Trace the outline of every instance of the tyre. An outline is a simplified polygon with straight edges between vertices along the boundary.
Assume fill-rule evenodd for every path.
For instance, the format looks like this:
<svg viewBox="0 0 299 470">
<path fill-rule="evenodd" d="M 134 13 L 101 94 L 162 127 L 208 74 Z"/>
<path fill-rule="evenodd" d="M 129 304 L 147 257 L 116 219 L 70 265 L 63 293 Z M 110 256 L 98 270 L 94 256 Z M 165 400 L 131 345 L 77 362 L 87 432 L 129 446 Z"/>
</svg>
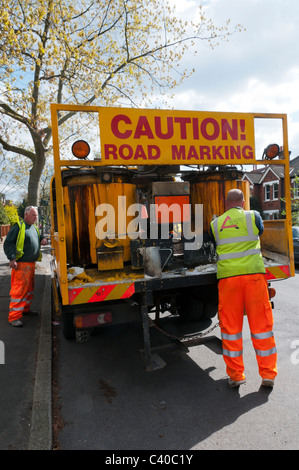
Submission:
<svg viewBox="0 0 299 470">
<path fill-rule="evenodd" d="M 63 333 L 64 337 L 68 340 L 75 339 L 76 331 L 74 325 L 74 314 L 71 312 L 62 311 L 62 319 Z"/>
<path fill-rule="evenodd" d="M 216 314 L 218 310 L 218 292 L 217 285 L 209 285 L 203 286 L 195 287 L 191 289 L 186 289 L 180 296 L 178 306 L 178 312 L 181 318 L 187 321 L 192 321 L 207 320 L 213 318 Z"/>
<path fill-rule="evenodd" d="M 182 297 L 178 307 L 178 312 L 181 318 L 186 321 L 196 321 L 201 320 L 204 312 L 204 305 L 202 301 L 197 299 L 193 296 L 189 294 L 190 295 L 182 296 Z"/>
<path fill-rule="evenodd" d="M 206 320 L 211 319 L 217 314 L 218 310 L 218 304 L 216 303 L 211 303 L 205 302 L 203 308 L 202 320 Z"/>
</svg>

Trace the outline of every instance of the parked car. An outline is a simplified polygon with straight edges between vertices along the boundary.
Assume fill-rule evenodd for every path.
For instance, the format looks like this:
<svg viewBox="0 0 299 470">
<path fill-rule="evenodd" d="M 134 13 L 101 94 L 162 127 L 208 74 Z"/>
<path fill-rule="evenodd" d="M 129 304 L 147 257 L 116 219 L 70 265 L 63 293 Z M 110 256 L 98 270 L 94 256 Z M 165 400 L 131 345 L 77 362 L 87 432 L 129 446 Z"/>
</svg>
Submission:
<svg viewBox="0 0 299 470">
<path fill-rule="evenodd" d="M 292 228 L 293 236 L 294 254 L 295 263 L 299 263 L 299 226 L 293 226 Z"/>
</svg>

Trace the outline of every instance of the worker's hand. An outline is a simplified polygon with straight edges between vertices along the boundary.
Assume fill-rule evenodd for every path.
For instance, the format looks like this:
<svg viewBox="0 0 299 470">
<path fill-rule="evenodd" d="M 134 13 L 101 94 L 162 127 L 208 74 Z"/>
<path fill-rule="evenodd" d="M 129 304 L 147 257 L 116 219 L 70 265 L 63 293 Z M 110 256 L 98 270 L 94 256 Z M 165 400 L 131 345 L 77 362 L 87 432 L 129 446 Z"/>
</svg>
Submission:
<svg viewBox="0 0 299 470">
<path fill-rule="evenodd" d="M 47 245 L 48 241 L 47 238 L 43 238 L 41 241 L 41 245 Z"/>
<path fill-rule="evenodd" d="M 16 260 L 11 260 L 13 261 L 10 261 L 9 265 L 12 269 L 16 269 L 17 268 L 17 264 Z"/>
</svg>

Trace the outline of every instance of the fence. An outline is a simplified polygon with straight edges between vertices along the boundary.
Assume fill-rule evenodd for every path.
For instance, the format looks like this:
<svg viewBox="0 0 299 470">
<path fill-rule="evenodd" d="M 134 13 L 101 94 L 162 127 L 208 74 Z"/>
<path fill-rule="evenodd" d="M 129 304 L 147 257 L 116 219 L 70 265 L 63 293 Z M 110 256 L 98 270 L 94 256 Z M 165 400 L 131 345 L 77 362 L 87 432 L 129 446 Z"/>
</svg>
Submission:
<svg viewBox="0 0 299 470">
<path fill-rule="evenodd" d="M 1 241 L 5 241 L 4 240 L 7 234 L 11 227 L 11 225 L 1 225 L 0 228 L 0 237 Z"/>
</svg>

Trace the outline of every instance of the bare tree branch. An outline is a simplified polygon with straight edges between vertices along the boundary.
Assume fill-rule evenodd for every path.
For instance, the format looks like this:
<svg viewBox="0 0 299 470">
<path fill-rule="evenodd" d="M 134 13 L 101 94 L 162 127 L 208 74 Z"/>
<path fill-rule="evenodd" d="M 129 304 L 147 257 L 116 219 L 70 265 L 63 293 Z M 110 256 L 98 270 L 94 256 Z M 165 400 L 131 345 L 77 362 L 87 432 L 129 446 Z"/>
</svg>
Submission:
<svg viewBox="0 0 299 470">
<path fill-rule="evenodd" d="M 21 147 L 14 146 L 10 144 L 5 141 L 0 137 L 0 143 L 6 151 L 11 152 L 18 154 L 20 154 L 30 159 L 30 160 L 34 161 L 35 155 L 34 153 Z"/>
</svg>

